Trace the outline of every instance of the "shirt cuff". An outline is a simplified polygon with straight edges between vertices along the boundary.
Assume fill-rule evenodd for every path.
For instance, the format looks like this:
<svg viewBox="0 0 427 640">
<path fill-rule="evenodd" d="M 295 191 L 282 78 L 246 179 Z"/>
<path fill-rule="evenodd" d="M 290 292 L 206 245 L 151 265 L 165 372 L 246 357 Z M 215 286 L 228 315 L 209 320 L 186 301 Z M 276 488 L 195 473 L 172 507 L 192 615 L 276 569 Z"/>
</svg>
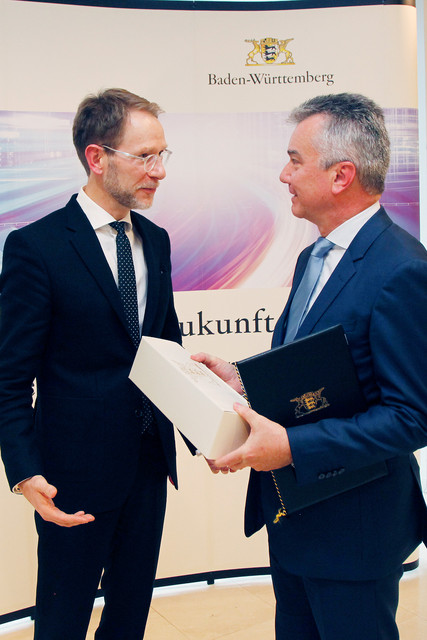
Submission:
<svg viewBox="0 0 427 640">
<path fill-rule="evenodd" d="M 26 480 L 30 479 L 30 477 L 28 478 L 26 478 L 18 483 L 12 488 L 12 492 L 17 495 L 22 495 L 22 493 L 21 489 L 19 485 Z"/>
</svg>

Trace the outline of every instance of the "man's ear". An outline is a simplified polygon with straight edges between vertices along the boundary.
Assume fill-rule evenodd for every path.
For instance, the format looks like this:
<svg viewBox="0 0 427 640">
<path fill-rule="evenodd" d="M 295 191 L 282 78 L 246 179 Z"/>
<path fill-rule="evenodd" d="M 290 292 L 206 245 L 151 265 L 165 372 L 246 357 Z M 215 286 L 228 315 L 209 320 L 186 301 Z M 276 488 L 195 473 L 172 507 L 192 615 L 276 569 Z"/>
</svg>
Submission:
<svg viewBox="0 0 427 640">
<path fill-rule="evenodd" d="M 104 164 L 106 152 L 102 147 L 96 144 L 91 144 L 87 146 L 85 152 L 85 156 L 91 172 L 98 175 L 102 174 L 104 170 Z"/>
<path fill-rule="evenodd" d="M 334 178 L 332 186 L 332 191 L 334 195 L 338 195 L 343 191 L 351 186 L 356 177 L 356 167 L 352 162 L 348 161 L 344 161 L 336 164 L 334 168 Z"/>
</svg>

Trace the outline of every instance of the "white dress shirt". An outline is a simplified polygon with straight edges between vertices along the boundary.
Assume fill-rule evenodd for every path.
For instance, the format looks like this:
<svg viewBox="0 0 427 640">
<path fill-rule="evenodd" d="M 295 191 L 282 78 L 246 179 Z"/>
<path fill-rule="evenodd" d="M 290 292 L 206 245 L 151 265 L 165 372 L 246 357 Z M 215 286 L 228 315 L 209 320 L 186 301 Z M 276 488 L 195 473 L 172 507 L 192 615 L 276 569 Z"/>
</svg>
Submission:
<svg viewBox="0 0 427 640">
<path fill-rule="evenodd" d="M 346 251 L 357 234 L 364 225 L 380 208 L 380 202 L 376 203 L 360 213 L 349 219 L 335 229 L 326 238 L 335 244 L 325 257 L 321 273 L 318 281 L 309 302 L 308 308 L 312 308 L 311 307 Z"/>
<path fill-rule="evenodd" d="M 118 272 L 117 263 L 116 240 L 117 232 L 108 225 L 116 220 L 109 213 L 93 201 L 85 192 L 82 187 L 77 197 L 77 202 L 83 210 L 96 234 L 107 261 L 110 267 L 118 287 Z M 145 313 L 147 293 L 147 280 L 148 276 L 146 263 L 143 250 L 142 240 L 138 234 L 134 231 L 129 210 L 127 215 L 120 220 L 125 222 L 125 231 L 131 245 L 136 281 L 138 302 L 139 324 L 141 329 Z"/>
</svg>

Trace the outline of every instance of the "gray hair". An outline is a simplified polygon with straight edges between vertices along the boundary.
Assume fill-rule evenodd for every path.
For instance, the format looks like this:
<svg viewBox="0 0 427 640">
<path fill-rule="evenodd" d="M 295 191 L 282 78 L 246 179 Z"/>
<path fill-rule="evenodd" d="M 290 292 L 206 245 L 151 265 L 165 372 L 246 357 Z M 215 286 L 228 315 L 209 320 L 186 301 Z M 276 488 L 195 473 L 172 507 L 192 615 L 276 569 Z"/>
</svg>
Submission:
<svg viewBox="0 0 427 640">
<path fill-rule="evenodd" d="M 383 111 L 374 101 L 360 94 L 343 93 L 320 96 L 308 100 L 292 111 L 289 118 L 292 123 L 298 124 L 312 115 L 323 114 L 327 117 L 325 125 L 313 143 L 315 147 L 321 156 L 320 162 L 322 169 L 327 169 L 337 162 L 350 161 L 355 165 L 359 182 L 366 192 L 373 195 L 383 193 L 385 186 L 385 180 L 390 160 L 390 141 L 385 125 Z"/>
<path fill-rule="evenodd" d="M 129 116 L 129 112 L 133 110 L 148 112 L 157 118 L 162 111 L 159 105 L 126 90 L 112 87 L 97 94 L 88 95 L 79 106 L 73 124 L 73 140 L 78 156 L 89 176 L 90 170 L 85 155 L 85 151 L 88 145 L 92 144 L 105 145 L 115 148 L 120 144 L 124 133 L 124 128 Z"/>
</svg>

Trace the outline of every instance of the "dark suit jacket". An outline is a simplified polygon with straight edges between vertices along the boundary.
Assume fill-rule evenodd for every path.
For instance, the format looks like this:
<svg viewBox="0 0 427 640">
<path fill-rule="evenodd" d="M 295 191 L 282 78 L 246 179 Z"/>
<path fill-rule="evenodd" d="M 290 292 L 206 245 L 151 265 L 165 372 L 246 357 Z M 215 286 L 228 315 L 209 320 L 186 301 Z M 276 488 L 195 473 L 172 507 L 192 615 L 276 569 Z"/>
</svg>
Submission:
<svg viewBox="0 0 427 640">
<path fill-rule="evenodd" d="M 298 483 L 327 482 L 328 473 L 343 469 L 351 470 L 379 460 L 388 460 L 389 474 L 385 477 L 313 506 L 282 520 L 280 524 L 267 523 L 270 537 L 290 572 L 313 577 L 339 579 L 370 579 L 389 573 L 402 563 L 426 534 L 426 509 L 421 492 L 416 461 L 411 453 L 427 444 L 426 329 L 427 254 L 421 244 L 391 221 L 382 208 L 364 225 L 347 250 L 302 324 L 296 338 L 339 324 L 344 327 L 368 407 L 367 411 L 347 420 L 330 419 L 287 429 Z M 252 472 L 246 510 L 246 531 L 249 535 L 264 523 L 264 514 L 259 508 L 261 492 L 265 501 L 277 501 L 269 475 Z M 282 343 L 289 307 L 305 269 L 312 247 L 308 247 L 301 254 L 297 263 L 290 297 L 273 335 L 273 348 Z"/>
<path fill-rule="evenodd" d="M 127 327 L 119 292 L 93 228 L 73 196 L 65 207 L 22 229 L 12 232 L 6 240 L 1 278 L 0 369 L 0 433 L 2 454 L 11 488 L 26 477 L 41 474 L 58 488 L 57 506 L 73 513 L 79 508 L 92 513 L 117 507 L 131 485 L 136 471 L 140 447 L 141 393 L 128 378 L 135 352 Z M 142 239 L 148 271 L 147 304 L 142 334 L 181 342 L 180 331 L 174 308 L 171 280 L 170 245 L 167 233 L 144 217 L 132 211 L 132 220 Z M 175 446 L 172 425 L 158 410 L 154 410 L 168 471 L 176 485 Z M 37 400 L 34 412 L 31 407 L 31 384 L 37 378 Z"/>
</svg>

